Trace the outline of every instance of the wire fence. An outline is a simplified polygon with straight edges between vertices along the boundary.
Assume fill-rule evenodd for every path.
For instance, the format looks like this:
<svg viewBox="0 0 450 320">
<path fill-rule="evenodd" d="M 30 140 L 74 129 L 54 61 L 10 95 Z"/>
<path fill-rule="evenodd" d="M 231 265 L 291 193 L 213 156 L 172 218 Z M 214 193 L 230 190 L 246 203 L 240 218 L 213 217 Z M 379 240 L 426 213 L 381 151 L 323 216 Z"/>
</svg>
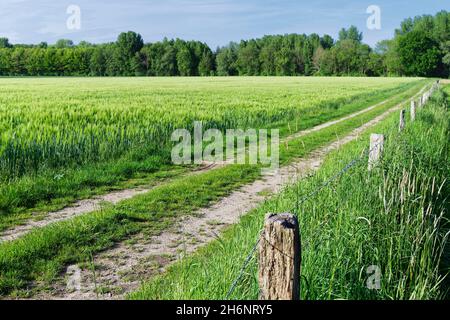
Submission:
<svg viewBox="0 0 450 320">
<path fill-rule="evenodd" d="M 298 214 L 298 209 L 300 205 L 314 198 L 318 193 L 326 188 L 331 185 L 331 183 L 335 181 L 341 177 L 362 161 L 370 152 L 370 150 L 366 150 L 363 155 L 359 157 L 354 159 L 350 162 L 341 170 L 323 183 L 317 188 L 312 192 L 302 198 L 303 199 L 298 200 L 295 206 L 296 211 Z M 225 299 L 229 300 L 234 291 L 242 278 L 250 263 L 256 252 L 261 241 L 262 235 L 262 231 L 261 231 L 257 240 L 249 254 L 247 256 L 240 270 L 238 275 L 232 284 L 227 294 Z M 374 148 L 378 147 L 378 143 Z"/>
<path fill-rule="evenodd" d="M 338 172 L 322 183 L 314 190 L 296 201 L 296 203 L 291 210 L 298 216 L 300 206 L 310 200 L 314 198 L 323 190 L 331 186 L 331 184 L 349 172 L 363 161 L 367 161 L 368 156 L 379 147 L 384 142 L 378 142 L 371 147 L 373 148 L 366 148 L 360 157 L 355 158 L 349 162 Z M 250 251 L 241 267 L 237 276 L 233 282 L 225 297 L 225 300 L 229 300 L 243 277 L 257 251 L 263 235 L 263 229 L 261 231 L 256 242 Z M 422 95 L 419 92 L 420 100 L 420 106 L 424 105 L 435 91 L 439 88 L 439 80 L 427 91 Z M 398 131 L 395 138 L 399 137 L 401 131 Z"/>
</svg>

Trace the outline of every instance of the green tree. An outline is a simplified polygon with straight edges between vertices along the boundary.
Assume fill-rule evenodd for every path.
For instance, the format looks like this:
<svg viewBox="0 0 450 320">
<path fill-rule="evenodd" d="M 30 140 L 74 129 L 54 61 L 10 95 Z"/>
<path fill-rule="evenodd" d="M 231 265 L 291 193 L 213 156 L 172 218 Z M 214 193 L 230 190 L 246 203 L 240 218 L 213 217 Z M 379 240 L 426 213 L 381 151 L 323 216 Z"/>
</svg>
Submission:
<svg viewBox="0 0 450 320">
<path fill-rule="evenodd" d="M 252 40 L 248 42 L 243 41 L 240 46 L 240 48 L 238 52 L 237 67 L 240 75 L 252 76 L 256 76 L 260 74 L 260 61 L 259 57 L 260 51 L 257 44 L 256 40 Z"/>
<path fill-rule="evenodd" d="M 89 65 L 90 70 L 90 74 L 96 76 L 102 76 L 106 75 L 106 58 L 102 48 L 95 48 L 90 58 L 90 67 Z"/>
<path fill-rule="evenodd" d="M 440 76 L 442 72 L 442 55 L 438 43 L 428 36 L 426 32 L 422 31 L 412 31 L 404 35 L 399 36 L 398 51 L 400 61 L 403 66 L 405 75 L 410 76 Z"/>
<path fill-rule="evenodd" d="M 179 49 L 176 56 L 177 58 L 177 62 L 179 74 L 182 76 L 193 76 L 194 74 L 194 55 L 189 48 L 185 45 L 183 47 Z"/>
<path fill-rule="evenodd" d="M 133 75 L 134 71 L 132 66 L 135 55 L 142 49 L 144 44 L 141 35 L 132 31 L 121 33 L 118 37 L 116 44 L 116 51 L 113 59 L 118 68 L 114 68 L 122 75 Z"/>
<path fill-rule="evenodd" d="M 214 73 L 214 56 L 211 50 L 205 49 L 200 60 L 198 68 L 200 77 L 201 76 L 212 76 Z"/>
<path fill-rule="evenodd" d="M 347 40 L 351 40 L 361 43 L 363 39 L 363 34 L 357 28 L 357 27 L 352 25 L 349 29 L 347 29 L 343 28 L 339 33 L 339 41 Z"/>
<path fill-rule="evenodd" d="M 141 49 L 141 51 L 137 52 L 133 60 L 132 66 L 136 76 L 145 76 L 150 75 L 149 73 L 150 65 L 150 61 L 148 53 L 149 52 L 145 49 Z"/>
<path fill-rule="evenodd" d="M 119 35 L 116 43 L 118 48 L 120 52 L 128 56 L 132 56 L 137 52 L 141 50 L 144 44 L 141 35 L 132 31 L 128 31 L 130 32 L 124 32 Z"/>
<path fill-rule="evenodd" d="M 175 76 L 179 75 L 178 71 L 177 60 L 177 52 L 175 48 L 173 46 L 166 44 L 165 48 L 164 53 L 161 57 L 159 66 L 157 68 L 157 75 L 162 76 Z"/>
<path fill-rule="evenodd" d="M 450 12 L 443 10 L 434 15 L 424 15 L 406 19 L 402 22 L 400 28 L 396 30 L 396 35 L 393 41 L 396 41 L 397 56 L 400 60 L 400 55 L 398 50 L 402 49 L 404 54 L 408 49 L 402 47 L 399 43 L 401 38 L 413 32 L 417 32 L 434 41 L 432 50 L 434 53 L 429 52 L 431 60 L 430 63 L 435 64 L 434 58 L 437 53 L 436 47 L 441 51 L 441 60 L 438 65 L 430 68 L 437 68 L 434 72 L 428 74 L 440 75 L 444 77 L 448 77 L 450 72 L 450 68 L 447 62 L 448 61 L 446 47 L 446 43 L 450 38 Z M 405 66 L 401 69 L 409 69 L 407 70 L 402 70 L 401 74 L 410 75 L 413 71 L 409 66 Z M 425 66 L 426 61 L 423 61 L 415 66 L 422 64 L 420 68 L 423 75 L 424 69 L 429 68 Z M 419 59 L 426 59 L 422 52 Z M 395 54 L 390 51 L 390 57 L 395 56 Z M 406 41 L 401 43 L 406 45 Z M 387 65 L 391 64 L 388 60 Z"/>
<path fill-rule="evenodd" d="M 338 65 L 336 49 L 337 48 L 333 47 L 332 48 L 328 50 L 324 50 L 318 57 L 318 59 L 317 63 L 320 74 L 321 75 L 327 76 L 336 75 L 338 74 Z"/>
<path fill-rule="evenodd" d="M 268 76 L 276 75 L 277 69 L 277 63 L 276 61 L 278 49 L 274 43 L 270 43 L 262 48 L 260 53 L 261 69 L 261 75 Z"/>
<path fill-rule="evenodd" d="M 227 47 L 221 48 L 217 50 L 216 58 L 217 72 L 218 76 L 233 76 L 238 75 L 237 66 L 237 61 L 238 57 L 237 53 L 238 49 L 238 45 L 234 43 L 230 43 Z"/>
<path fill-rule="evenodd" d="M 304 74 L 307 75 L 311 75 L 314 71 L 313 57 L 314 57 L 315 48 L 311 40 L 307 39 L 303 47 L 303 54 L 302 54 L 304 65 Z"/>
<path fill-rule="evenodd" d="M 292 50 L 286 47 L 282 47 L 276 54 L 276 74 L 282 76 L 290 76 L 295 75 L 295 71 L 294 54 Z"/>
<path fill-rule="evenodd" d="M 4 37 L 0 37 L 0 48 L 12 48 L 12 46 L 9 42 L 9 39 Z"/>
<path fill-rule="evenodd" d="M 446 69 L 445 71 L 445 75 L 448 76 L 449 76 L 450 70 L 450 40 L 448 40 L 441 45 L 441 48 L 443 56 L 442 61 Z"/>
<path fill-rule="evenodd" d="M 82 48 L 86 48 L 93 47 L 93 44 L 89 42 L 85 41 L 80 41 L 78 45 L 77 46 L 77 47 Z"/>
<path fill-rule="evenodd" d="M 323 60 L 324 55 L 326 50 L 321 46 L 319 46 L 314 53 L 313 58 L 313 62 L 314 72 L 320 75 L 321 73 L 321 63 Z"/>
<path fill-rule="evenodd" d="M 11 54 L 12 50 L 4 48 L 0 48 L 0 75 L 2 76 L 6 76 L 10 75 L 11 71 L 11 65 L 10 67 L 11 59 Z"/>
<path fill-rule="evenodd" d="M 334 44 L 334 40 L 331 36 L 327 35 L 325 35 L 321 38 L 320 43 L 322 48 L 325 49 L 330 49 Z"/>
<path fill-rule="evenodd" d="M 367 65 L 367 69 L 366 74 L 369 76 L 387 76 L 387 70 L 384 61 L 384 59 L 383 55 L 373 52 L 369 53 L 369 57 Z"/>
<path fill-rule="evenodd" d="M 58 39 L 55 45 L 56 48 L 60 49 L 73 47 L 74 45 L 73 41 L 68 39 Z"/>
<path fill-rule="evenodd" d="M 44 66 L 42 62 L 45 58 L 45 49 L 39 48 L 34 48 L 30 50 L 29 50 L 27 59 L 26 63 L 26 67 L 28 75 L 36 76 L 43 75 L 45 74 L 45 70 Z"/>
<path fill-rule="evenodd" d="M 11 68 L 11 73 L 9 74 L 16 75 L 27 75 L 26 63 L 27 59 L 27 50 L 24 48 L 14 48 L 12 51 L 11 58 L 11 62 L 10 66 Z"/>
</svg>

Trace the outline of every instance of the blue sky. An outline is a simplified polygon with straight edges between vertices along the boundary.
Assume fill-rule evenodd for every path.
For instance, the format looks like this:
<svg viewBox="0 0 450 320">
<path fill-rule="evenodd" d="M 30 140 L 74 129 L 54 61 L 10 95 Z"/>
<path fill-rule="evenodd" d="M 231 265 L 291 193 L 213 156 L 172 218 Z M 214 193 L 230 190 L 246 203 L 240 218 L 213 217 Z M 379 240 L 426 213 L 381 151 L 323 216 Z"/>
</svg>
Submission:
<svg viewBox="0 0 450 320">
<path fill-rule="evenodd" d="M 266 34 L 307 33 L 329 34 L 336 38 L 339 29 L 354 24 L 364 32 L 364 41 L 370 45 L 392 36 L 394 31 L 404 18 L 424 14 L 433 14 L 442 9 L 450 10 L 450 0 L 313 0 L 134 0 L 0 0 L 0 36 L 7 36 L 12 43 L 37 43 L 44 41 L 52 43 L 61 38 L 68 38 L 77 42 L 84 40 L 96 43 L 114 41 L 120 32 L 132 30 L 140 33 L 146 42 L 161 40 L 164 36 L 204 41 L 214 48 L 219 45 L 224 45 L 231 41 L 259 37 Z M 367 30 L 366 23 L 368 16 L 366 10 L 369 5 L 378 5 L 381 9 L 382 30 Z M 66 12 L 69 5 L 78 5 L 81 10 L 81 30 L 70 30 L 65 26 L 69 16 Z"/>
</svg>

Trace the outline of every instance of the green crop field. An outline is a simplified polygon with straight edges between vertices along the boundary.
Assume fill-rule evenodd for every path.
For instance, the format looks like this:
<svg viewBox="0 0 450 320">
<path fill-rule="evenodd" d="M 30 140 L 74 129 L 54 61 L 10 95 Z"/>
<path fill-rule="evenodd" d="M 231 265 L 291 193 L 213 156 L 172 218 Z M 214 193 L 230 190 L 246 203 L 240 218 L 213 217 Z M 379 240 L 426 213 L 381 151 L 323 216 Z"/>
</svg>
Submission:
<svg viewBox="0 0 450 320">
<path fill-rule="evenodd" d="M 81 164 L 115 158 L 135 147 L 142 146 L 155 150 L 161 144 L 166 142 L 175 129 L 192 127 L 194 121 L 204 121 L 207 128 L 214 127 L 219 129 L 234 128 L 267 128 L 276 123 L 290 122 L 293 128 L 307 124 L 311 118 L 320 119 L 342 104 L 407 85 L 413 81 L 409 79 L 308 79 L 304 78 L 222 79 L 95 79 L 67 79 L 63 81 L 55 79 L 0 79 L 0 129 L 2 133 L 0 153 L 0 177 L 5 181 L 45 168 L 64 167 L 73 164 Z"/>
<path fill-rule="evenodd" d="M 196 175 L 185 175 L 196 167 L 171 165 L 171 131 L 181 128 L 192 130 L 193 122 L 201 120 L 206 128 L 280 128 L 282 137 L 294 136 L 280 146 L 280 164 L 285 165 L 351 133 L 355 129 L 400 104 L 407 105 L 432 80 L 417 78 L 198 78 L 26 79 L 0 79 L 0 125 L 2 132 L 0 150 L 0 231 L 28 222 L 36 210 L 42 211 L 43 218 L 49 210 L 64 207 L 78 199 L 132 186 L 161 184 L 142 195 L 69 219 L 34 229 L 16 240 L 0 243 L 0 294 L 13 297 L 34 296 L 57 282 L 67 265 L 72 263 L 87 264 L 96 254 L 111 249 L 116 243 L 133 242 L 136 235 L 156 236 L 171 227 L 178 218 L 194 215 L 199 210 L 217 202 L 241 186 L 259 179 L 261 166 L 237 165 L 223 167 Z M 383 249 L 389 233 L 398 233 L 398 240 L 416 241 L 415 235 L 425 224 L 421 219 L 405 233 L 406 227 L 403 223 L 397 228 L 391 219 L 380 221 L 382 240 L 375 234 L 365 235 L 366 229 L 354 230 L 354 217 L 343 212 L 336 221 L 327 216 L 326 235 L 335 235 L 336 242 L 305 259 L 305 275 L 314 287 L 301 294 L 309 299 L 358 298 L 437 298 L 443 295 L 436 285 L 441 279 L 434 258 L 436 248 L 425 248 L 423 255 L 424 274 L 411 279 L 412 288 L 397 285 L 405 268 L 418 268 L 416 264 L 404 266 L 396 260 L 403 259 L 419 247 L 404 247 L 393 257 Z M 223 241 L 215 242 L 187 260 L 174 265 L 167 273 L 145 283 L 131 298 L 194 298 L 223 298 L 261 224 L 261 220 L 268 208 L 276 212 L 291 209 L 300 189 L 307 192 L 343 165 L 344 161 L 333 155 L 316 178 L 299 183 L 300 188 L 291 188 L 252 213 L 224 234 Z M 362 212 L 375 216 L 381 207 L 377 194 L 380 175 L 364 185 L 365 165 L 361 165 L 358 176 L 321 195 L 320 208 L 306 205 L 301 209 L 315 212 L 313 216 L 301 216 L 311 241 L 324 241 L 316 238 L 314 226 L 324 226 L 318 211 L 336 204 L 331 200 L 338 190 L 342 209 L 351 208 L 359 218 L 371 219 Z M 445 182 L 447 148 L 438 146 L 448 135 L 445 109 L 420 114 L 413 137 L 430 129 L 435 135 L 429 149 L 404 150 L 417 153 L 415 160 L 421 173 L 431 172 Z M 374 263 L 390 263 L 387 271 L 395 274 L 378 295 L 365 292 L 358 282 L 355 267 L 340 259 L 344 254 L 358 262 L 365 253 L 359 241 L 373 243 L 374 249 L 365 259 L 373 258 Z M 256 298 L 258 289 L 255 280 L 255 260 L 232 297 L 241 299 Z M 409 160 L 401 158 L 402 151 L 393 146 L 392 167 L 385 167 L 395 173 L 386 188 L 396 183 L 399 173 Z M 365 112 L 298 138 L 294 134 L 302 130 L 370 108 Z M 360 140 L 345 149 L 345 159 L 360 154 L 365 142 Z M 396 114 L 377 127 L 382 131 L 396 131 Z M 427 223 L 427 241 L 441 241 L 430 227 Z M 345 275 L 328 277 L 327 271 L 345 269 Z M 187 270 L 192 270 L 196 278 L 184 282 Z M 316 260 L 320 267 L 321 277 L 313 276 Z M 429 180 L 424 180 L 422 194 L 427 194 Z M 212 263 L 207 274 L 201 270 L 208 262 Z M 437 193 L 438 209 L 442 209 L 442 198 Z M 403 206 L 417 210 L 413 201 Z M 363 204 L 369 193 L 372 202 Z M 204 289 L 209 281 L 217 284 Z M 434 157 L 441 165 L 428 161 Z M 359 240 L 349 241 L 354 233 Z M 349 200 L 348 189 L 355 197 Z M 161 290 L 169 285 L 173 290 Z"/>
<path fill-rule="evenodd" d="M 408 6 L 409 17 L 404 16 L 405 3 L 381 3 L 368 6 L 335 6 L 328 0 L 312 5 L 298 1 L 243 3 L 235 0 L 171 1 L 172 7 L 161 1 L 110 1 L 106 3 L 38 5 L 38 1 L 1 1 L 0 58 L 0 302 L 22 300 L 51 301 L 146 301 L 145 306 L 184 318 L 276 316 L 294 306 L 250 302 L 277 300 L 328 301 L 448 300 L 450 291 L 450 12 L 433 1 Z M 182 303 L 161 304 L 160 300 L 174 300 Z"/>
<path fill-rule="evenodd" d="M 62 205 L 75 198 L 88 196 L 101 187 L 111 188 L 132 180 L 150 176 L 157 172 L 164 178 L 174 173 L 163 174 L 162 168 L 170 165 L 169 138 L 174 129 L 191 129 L 194 121 L 204 121 L 204 128 L 217 128 L 223 131 L 228 128 L 281 128 L 283 136 L 359 110 L 420 84 L 424 80 L 400 78 L 268 78 L 117 78 L 113 79 L 87 78 L 0 79 L 0 212 L 13 212 L 49 204 Z"/>
</svg>

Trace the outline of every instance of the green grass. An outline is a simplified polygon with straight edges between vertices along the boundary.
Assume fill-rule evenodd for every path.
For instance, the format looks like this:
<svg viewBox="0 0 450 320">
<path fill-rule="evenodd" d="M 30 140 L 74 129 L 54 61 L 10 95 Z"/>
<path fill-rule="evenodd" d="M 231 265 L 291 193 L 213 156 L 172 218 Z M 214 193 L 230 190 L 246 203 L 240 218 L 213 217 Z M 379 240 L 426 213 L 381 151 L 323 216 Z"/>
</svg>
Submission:
<svg viewBox="0 0 450 320">
<path fill-rule="evenodd" d="M 419 88 L 415 87 L 405 91 L 387 102 L 370 111 L 345 121 L 300 138 L 289 141 L 288 145 L 281 145 L 280 158 L 280 163 L 287 164 L 294 159 L 304 156 L 308 153 L 317 148 L 325 145 L 331 141 L 342 138 L 356 128 L 361 126 L 371 120 L 387 111 L 391 108 L 399 104 L 403 104 L 406 108 L 409 104 L 408 99 L 414 96 L 417 92 Z"/>
<path fill-rule="evenodd" d="M 358 140 L 329 155 L 317 175 L 309 179 L 301 180 L 241 219 L 240 223 L 228 229 L 220 239 L 201 249 L 195 254 L 170 267 L 166 273 L 144 284 L 140 290 L 130 295 L 129 299 L 224 299 L 243 262 L 258 238 L 266 213 L 294 212 L 298 215 L 302 233 L 302 259 L 301 298 L 306 300 L 355 299 L 438 299 L 446 297 L 447 289 L 443 279 L 450 269 L 444 258 L 448 257 L 448 250 L 443 252 L 448 228 L 449 200 L 449 116 L 447 106 L 443 107 L 443 97 L 438 94 L 426 108 L 419 111 L 417 121 L 413 124 L 409 123 L 407 129 L 398 136 L 398 113 L 367 132 Z M 368 137 L 371 132 L 385 133 L 387 137 L 385 156 L 380 167 L 371 173 L 367 172 L 367 158 L 349 172 L 313 198 L 297 207 L 296 202 L 316 189 L 353 159 L 359 157 L 368 146 Z M 231 298 L 236 299 L 258 299 L 257 265 L 254 258 Z M 382 274 L 380 291 L 371 291 L 366 288 L 366 269 L 373 265 L 380 266 Z"/>
<path fill-rule="evenodd" d="M 46 227 L 35 231 L 14 242 L 0 244 L 0 292 L 4 294 L 27 285 L 28 281 L 35 280 L 44 280 L 49 281 L 56 277 L 62 266 L 68 263 L 86 261 L 92 253 L 110 247 L 113 243 L 139 231 L 145 231 L 148 236 L 153 235 L 170 226 L 173 219 L 182 215 L 190 214 L 197 208 L 205 206 L 225 195 L 240 185 L 255 178 L 260 173 L 256 167 L 244 166 L 234 166 L 185 178 L 156 188 L 148 193 L 123 202 L 117 206 Z"/>
<path fill-rule="evenodd" d="M 152 185 L 155 172 L 171 171 L 169 136 L 175 128 L 190 128 L 195 120 L 203 120 L 205 129 L 213 127 L 223 130 L 228 128 L 249 127 L 280 128 L 283 136 L 351 113 L 428 81 L 417 79 L 378 79 L 326 78 L 321 80 L 300 78 L 258 78 L 230 79 L 216 78 L 212 79 L 99 79 L 66 79 L 62 82 L 54 79 L 0 79 L 0 131 L 0 219 L 13 214 L 17 217 L 7 217 L 5 222 L 0 222 L 0 229 L 19 222 L 28 216 L 26 212 L 59 208 L 77 199 L 84 198 L 126 186 L 129 180 L 141 180 Z"/>
<path fill-rule="evenodd" d="M 112 165 L 106 164 L 93 165 L 77 170 L 64 170 L 64 174 L 57 176 L 50 172 L 44 175 L 33 178 L 24 178 L 12 185 L 5 185 L 2 189 L 2 198 L 4 207 L 9 207 L 7 211 L 0 213 L 0 231 L 22 223 L 31 218 L 44 217 L 47 212 L 61 209 L 79 199 L 84 199 L 114 191 L 140 186 L 151 187 L 188 173 L 192 168 L 167 165 L 156 163 L 153 158 L 142 161 L 121 159 Z M 139 174 L 129 173 L 136 168 L 140 168 Z"/>
<path fill-rule="evenodd" d="M 152 152 L 146 149 L 140 149 L 129 153 L 118 159 L 85 165 L 81 167 L 42 170 L 38 175 L 26 175 L 0 186 L 0 230 L 21 223 L 37 211 L 42 212 L 59 209 L 78 199 L 86 198 L 113 190 L 135 186 L 141 184 L 154 185 L 162 180 L 166 180 L 187 172 L 191 169 L 187 167 L 181 168 L 170 166 L 170 148 L 159 148 L 156 155 L 149 156 Z M 409 82 L 400 86 L 370 95 L 365 94 L 352 100 L 349 105 L 340 106 L 340 103 L 322 102 L 323 111 L 317 113 L 317 108 L 313 107 L 298 120 L 282 127 L 282 136 L 292 133 L 350 114 L 395 95 L 395 97 L 383 106 L 388 107 L 412 94 L 424 85 L 428 80 Z M 380 110 L 383 105 L 364 116 L 352 120 L 352 127 L 356 119 L 360 123 Z M 325 142 L 329 141 L 330 137 L 325 135 L 320 138 Z M 326 107 L 325 103 L 329 103 L 335 107 L 330 108 Z M 316 116 L 312 116 L 312 109 L 316 110 Z M 290 149 L 295 151 L 302 146 Z M 334 134 L 333 129 L 329 133 Z"/>
<path fill-rule="evenodd" d="M 123 202 L 115 207 L 36 230 L 19 240 L 9 243 L 0 244 L 0 293 L 5 294 L 21 294 L 31 281 L 39 281 L 45 285 L 53 280 L 67 263 L 82 262 L 91 254 L 112 246 L 116 242 L 122 240 L 135 233 L 145 231 L 149 235 L 155 234 L 169 226 L 174 219 L 182 215 L 191 214 L 197 209 L 216 201 L 240 185 L 254 180 L 260 175 L 260 168 L 256 166 L 229 166 L 196 176 L 176 178 L 171 182 L 158 187 L 146 194 Z M 308 152 L 347 133 L 375 115 L 380 113 L 398 102 L 394 100 L 355 118 L 350 123 L 342 123 L 315 133 L 302 137 L 302 144 L 294 140 L 289 143 L 289 153 L 282 147 L 281 154 L 284 164 Z M 410 89 L 406 94 L 411 94 L 413 89 Z M 406 97 L 399 97 L 395 99 L 403 99 Z"/>
</svg>

